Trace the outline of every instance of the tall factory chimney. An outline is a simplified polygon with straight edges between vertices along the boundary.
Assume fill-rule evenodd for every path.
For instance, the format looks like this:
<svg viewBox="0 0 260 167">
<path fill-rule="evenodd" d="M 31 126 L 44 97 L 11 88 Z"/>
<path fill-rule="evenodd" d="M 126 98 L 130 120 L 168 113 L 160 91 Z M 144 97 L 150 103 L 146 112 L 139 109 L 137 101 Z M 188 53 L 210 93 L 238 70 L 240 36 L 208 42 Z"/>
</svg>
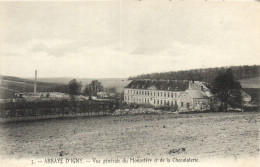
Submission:
<svg viewBox="0 0 260 167">
<path fill-rule="evenodd" d="M 37 70 L 35 70 L 35 77 L 34 90 L 35 94 L 37 91 Z"/>
</svg>

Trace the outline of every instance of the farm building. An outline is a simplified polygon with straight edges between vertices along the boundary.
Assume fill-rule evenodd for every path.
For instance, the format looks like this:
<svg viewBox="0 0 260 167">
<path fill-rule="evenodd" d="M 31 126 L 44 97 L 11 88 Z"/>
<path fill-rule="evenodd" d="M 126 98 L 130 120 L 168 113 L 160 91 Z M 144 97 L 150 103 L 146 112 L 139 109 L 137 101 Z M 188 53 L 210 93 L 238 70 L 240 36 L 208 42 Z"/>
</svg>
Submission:
<svg viewBox="0 0 260 167">
<path fill-rule="evenodd" d="M 242 101 L 247 104 L 247 103 L 251 102 L 251 96 L 245 92 L 246 91 L 241 90 Z"/>
<path fill-rule="evenodd" d="M 98 98 L 103 98 L 108 97 L 108 96 L 107 92 L 98 92 L 97 95 Z"/>
</svg>

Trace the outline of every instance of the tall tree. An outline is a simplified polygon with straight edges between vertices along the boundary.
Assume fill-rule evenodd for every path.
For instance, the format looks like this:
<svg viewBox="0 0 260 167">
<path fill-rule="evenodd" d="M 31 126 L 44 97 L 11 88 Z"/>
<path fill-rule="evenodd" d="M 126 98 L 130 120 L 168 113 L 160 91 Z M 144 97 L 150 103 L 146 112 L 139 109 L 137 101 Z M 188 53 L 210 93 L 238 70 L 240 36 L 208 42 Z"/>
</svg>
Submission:
<svg viewBox="0 0 260 167">
<path fill-rule="evenodd" d="M 97 93 L 103 91 L 104 91 L 104 87 L 103 87 L 102 83 L 97 80 L 93 80 L 91 83 L 86 85 L 84 89 L 84 94 L 89 96 L 89 99 L 92 99 L 92 96 L 97 96 Z"/>
<path fill-rule="evenodd" d="M 104 91 L 104 87 L 103 87 L 102 83 L 97 80 L 93 80 L 90 84 L 89 88 L 90 86 L 90 91 L 92 95 L 97 96 L 97 93 L 100 92 Z"/>
<path fill-rule="evenodd" d="M 68 85 L 69 93 L 72 95 L 76 95 L 80 94 L 82 86 L 81 82 L 79 82 L 75 79 L 74 79 L 70 81 Z"/>
<path fill-rule="evenodd" d="M 242 103 L 241 96 L 241 87 L 240 83 L 235 80 L 231 69 L 227 69 L 226 71 L 219 73 L 217 77 L 215 79 L 212 85 L 212 92 L 215 96 L 221 103 L 221 110 L 223 111 L 227 111 L 228 104 L 229 105 L 232 107 L 241 107 Z"/>
</svg>

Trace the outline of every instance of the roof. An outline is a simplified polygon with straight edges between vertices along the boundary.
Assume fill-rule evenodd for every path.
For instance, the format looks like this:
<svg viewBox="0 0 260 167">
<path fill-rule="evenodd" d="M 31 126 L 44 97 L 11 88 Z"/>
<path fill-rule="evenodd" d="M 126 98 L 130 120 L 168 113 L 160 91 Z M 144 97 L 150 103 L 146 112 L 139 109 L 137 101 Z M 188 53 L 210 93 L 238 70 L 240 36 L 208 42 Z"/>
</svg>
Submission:
<svg viewBox="0 0 260 167">
<path fill-rule="evenodd" d="M 204 91 L 209 91 L 209 90 L 205 85 L 206 83 L 199 81 L 193 81 L 195 82 L 190 82 L 190 88 L 188 89 L 192 89 L 195 90 L 193 89 L 201 90 L 201 88 L 202 86 Z"/>
<path fill-rule="evenodd" d="M 173 91 L 185 91 L 189 86 L 189 81 L 183 80 L 185 81 L 179 80 L 134 80 L 130 82 L 125 88 L 139 89 L 143 89 L 154 88 L 158 90 Z"/>
<path fill-rule="evenodd" d="M 242 90 L 241 91 L 241 96 L 244 97 L 251 97 L 249 94 Z"/>
<path fill-rule="evenodd" d="M 186 90 L 185 92 L 191 96 L 193 98 L 208 98 L 208 95 L 204 92 L 200 90 Z"/>
</svg>

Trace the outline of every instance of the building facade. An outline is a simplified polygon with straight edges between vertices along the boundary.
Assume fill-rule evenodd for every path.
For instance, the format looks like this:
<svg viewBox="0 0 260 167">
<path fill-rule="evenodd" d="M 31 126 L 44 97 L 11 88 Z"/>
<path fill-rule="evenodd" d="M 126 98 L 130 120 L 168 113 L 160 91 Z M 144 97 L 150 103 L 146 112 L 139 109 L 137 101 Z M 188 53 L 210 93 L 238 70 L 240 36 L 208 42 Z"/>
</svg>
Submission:
<svg viewBox="0 0 260 167">
<path fill-rule="evenodd" d="M 146 104 L 150 104 L 154 106 L 177 106 L 179 110 L 180 108 L 185 109 L 195 109 L 194 105 L 198 105 L 196 107 L 202 110 L 206 107 L 201 108 L 201 104 L 208 104 L 209 98 L 206 92 L 210 94 L 209 90 L 203 83 L 196 81 L 190 81 L 168 80 L 134 80 L 125 87 L 124 92 L 124 101 L 128 103 Z"/>
</svg>

